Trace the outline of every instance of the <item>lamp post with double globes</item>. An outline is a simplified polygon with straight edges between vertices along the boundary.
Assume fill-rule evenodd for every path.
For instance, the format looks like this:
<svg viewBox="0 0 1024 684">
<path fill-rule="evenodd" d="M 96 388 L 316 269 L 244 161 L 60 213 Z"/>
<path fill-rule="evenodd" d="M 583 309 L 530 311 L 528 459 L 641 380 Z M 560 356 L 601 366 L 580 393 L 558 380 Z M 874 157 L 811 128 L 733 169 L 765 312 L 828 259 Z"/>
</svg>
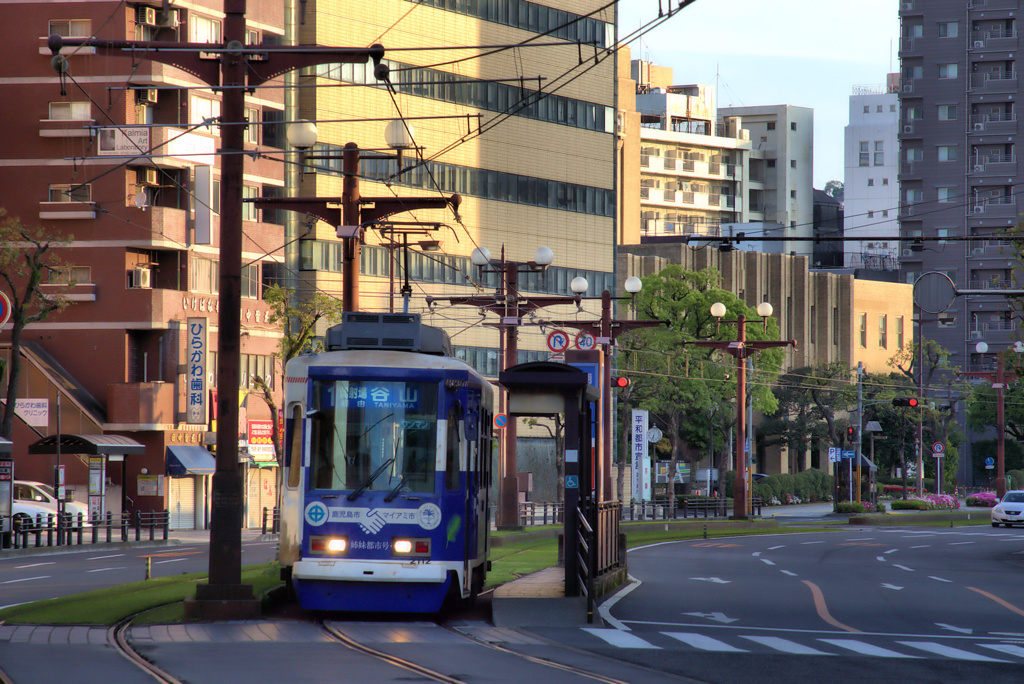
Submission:
<svg viewBox="0 0 1024 684">
<path fill-rule="evenodd" d="M 724 303 L 715 302 L 710 308 L 710 313 L 720 322 L 731 322 L 736 324 L 737 338 L 732 341 L 704 341 L 688 342 L 694 346 L 718 349 L 736 358 L 737 388 L 736 412 L 737 432 L 735 459 L 737 476 L 734 488 L 734 518 L 746 518 L 749 514 L 750 463 L 745 454 L 746 436 L 746 360 L 761 350 L 776 347 L 795 346 L 795 340 L 759 341 L 746 340 L 746 316 L 741 312 L 734 321 L 722 321 L 728 310 Z M 768 319 L 773 313 L 773 306 L 767 302 L 762 302 L 755 308 L 766 328 Z"/>
</svg>

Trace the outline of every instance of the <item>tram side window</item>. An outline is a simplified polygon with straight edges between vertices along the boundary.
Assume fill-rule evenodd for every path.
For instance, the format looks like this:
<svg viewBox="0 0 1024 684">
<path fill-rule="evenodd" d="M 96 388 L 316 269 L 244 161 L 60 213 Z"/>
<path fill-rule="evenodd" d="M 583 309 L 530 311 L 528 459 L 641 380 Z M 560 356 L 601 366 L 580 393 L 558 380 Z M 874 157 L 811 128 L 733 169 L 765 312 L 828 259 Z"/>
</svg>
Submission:
<svg viewBox="0 0 1024 684">
<path fill-rule="evenodd" d="M 445 481 L 447 490 L 458 490 L 460 483 L 460 463 L 459 454 L 460 448 L 458 415 L 455 410 L 451 409 L 448 414 L 447 429 L 447 435 Z"/>
<path fill-rule="evenodd" d="M 291 425 L 291 437 L 289 447 L 288 488 L 295 488 L 299 486 L 301 477 L 301 469 L 303 460 L 302 441 L 302 406 L 296 405 L 293 409 Z"/>
</svg>

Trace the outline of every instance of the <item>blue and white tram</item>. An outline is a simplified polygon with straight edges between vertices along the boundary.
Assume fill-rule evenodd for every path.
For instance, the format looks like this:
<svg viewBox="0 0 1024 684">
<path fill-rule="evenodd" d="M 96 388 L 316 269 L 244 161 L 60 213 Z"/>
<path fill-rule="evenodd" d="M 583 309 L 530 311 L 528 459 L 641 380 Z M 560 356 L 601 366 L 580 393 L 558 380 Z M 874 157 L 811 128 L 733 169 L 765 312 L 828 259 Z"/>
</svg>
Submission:
<svg viewBox="0 0 1024 684">
<path fill-rule="evenodd" d="M 286 473 L 281 521 L 280 556 L 282 571 L 302 608 L 318 610 L 437 612 L 446 600 L 470 599 L 483 587 L 489 549 L 488 489 L 491 473 L 493 398 L 490 383 L 470 366 L 451 357 L 448 336 L 438 329 L 420 325 L 417 315 L 346 313 L 342 324 L 327 331 L 327 352 L 295 358 L 286 367 Z"/>
</svg>

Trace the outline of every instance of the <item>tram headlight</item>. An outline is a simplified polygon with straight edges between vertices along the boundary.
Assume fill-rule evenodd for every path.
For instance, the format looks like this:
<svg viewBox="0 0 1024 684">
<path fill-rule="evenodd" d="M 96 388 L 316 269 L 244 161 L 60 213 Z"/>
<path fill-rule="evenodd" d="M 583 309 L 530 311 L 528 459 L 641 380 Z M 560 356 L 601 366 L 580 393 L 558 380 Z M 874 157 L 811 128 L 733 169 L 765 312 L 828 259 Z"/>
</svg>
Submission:
<svg viewBox="0 0 1024 684">
<path fill-rule="evenodd" d="M 394 556 L 407 557 L 430 557 L 430 540 L 423 538 L 393 538 L 392 543 L 392 551 Z"/>
<path fill-rule="evenodd" d="M 347 537 L 337 536 L 311 536 L 309 544 L 310 553 L 318 555 L 347 555 L 348 549 L 348 541 Z"/>
</svg>

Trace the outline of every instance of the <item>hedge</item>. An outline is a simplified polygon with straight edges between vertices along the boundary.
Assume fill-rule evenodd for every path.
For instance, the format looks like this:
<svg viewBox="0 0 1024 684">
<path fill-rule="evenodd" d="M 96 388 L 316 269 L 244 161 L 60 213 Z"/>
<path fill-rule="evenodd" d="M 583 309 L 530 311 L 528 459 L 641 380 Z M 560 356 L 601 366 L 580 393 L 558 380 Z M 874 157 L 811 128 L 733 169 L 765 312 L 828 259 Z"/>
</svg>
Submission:
<svg viewBox="0 0 1024 684">
<path fill-rule="evenodd" d="M 832 499 L 834 484 L 834 478 L 823 471 L 814 469 L 810 469 L 794 474 L 780 474 L 766 477 L 754 483 L 753 490 L 753 495 L 760 498 L 767 504 L 786 504 L 819 501 L 828 501 Z"/>
</svg>

